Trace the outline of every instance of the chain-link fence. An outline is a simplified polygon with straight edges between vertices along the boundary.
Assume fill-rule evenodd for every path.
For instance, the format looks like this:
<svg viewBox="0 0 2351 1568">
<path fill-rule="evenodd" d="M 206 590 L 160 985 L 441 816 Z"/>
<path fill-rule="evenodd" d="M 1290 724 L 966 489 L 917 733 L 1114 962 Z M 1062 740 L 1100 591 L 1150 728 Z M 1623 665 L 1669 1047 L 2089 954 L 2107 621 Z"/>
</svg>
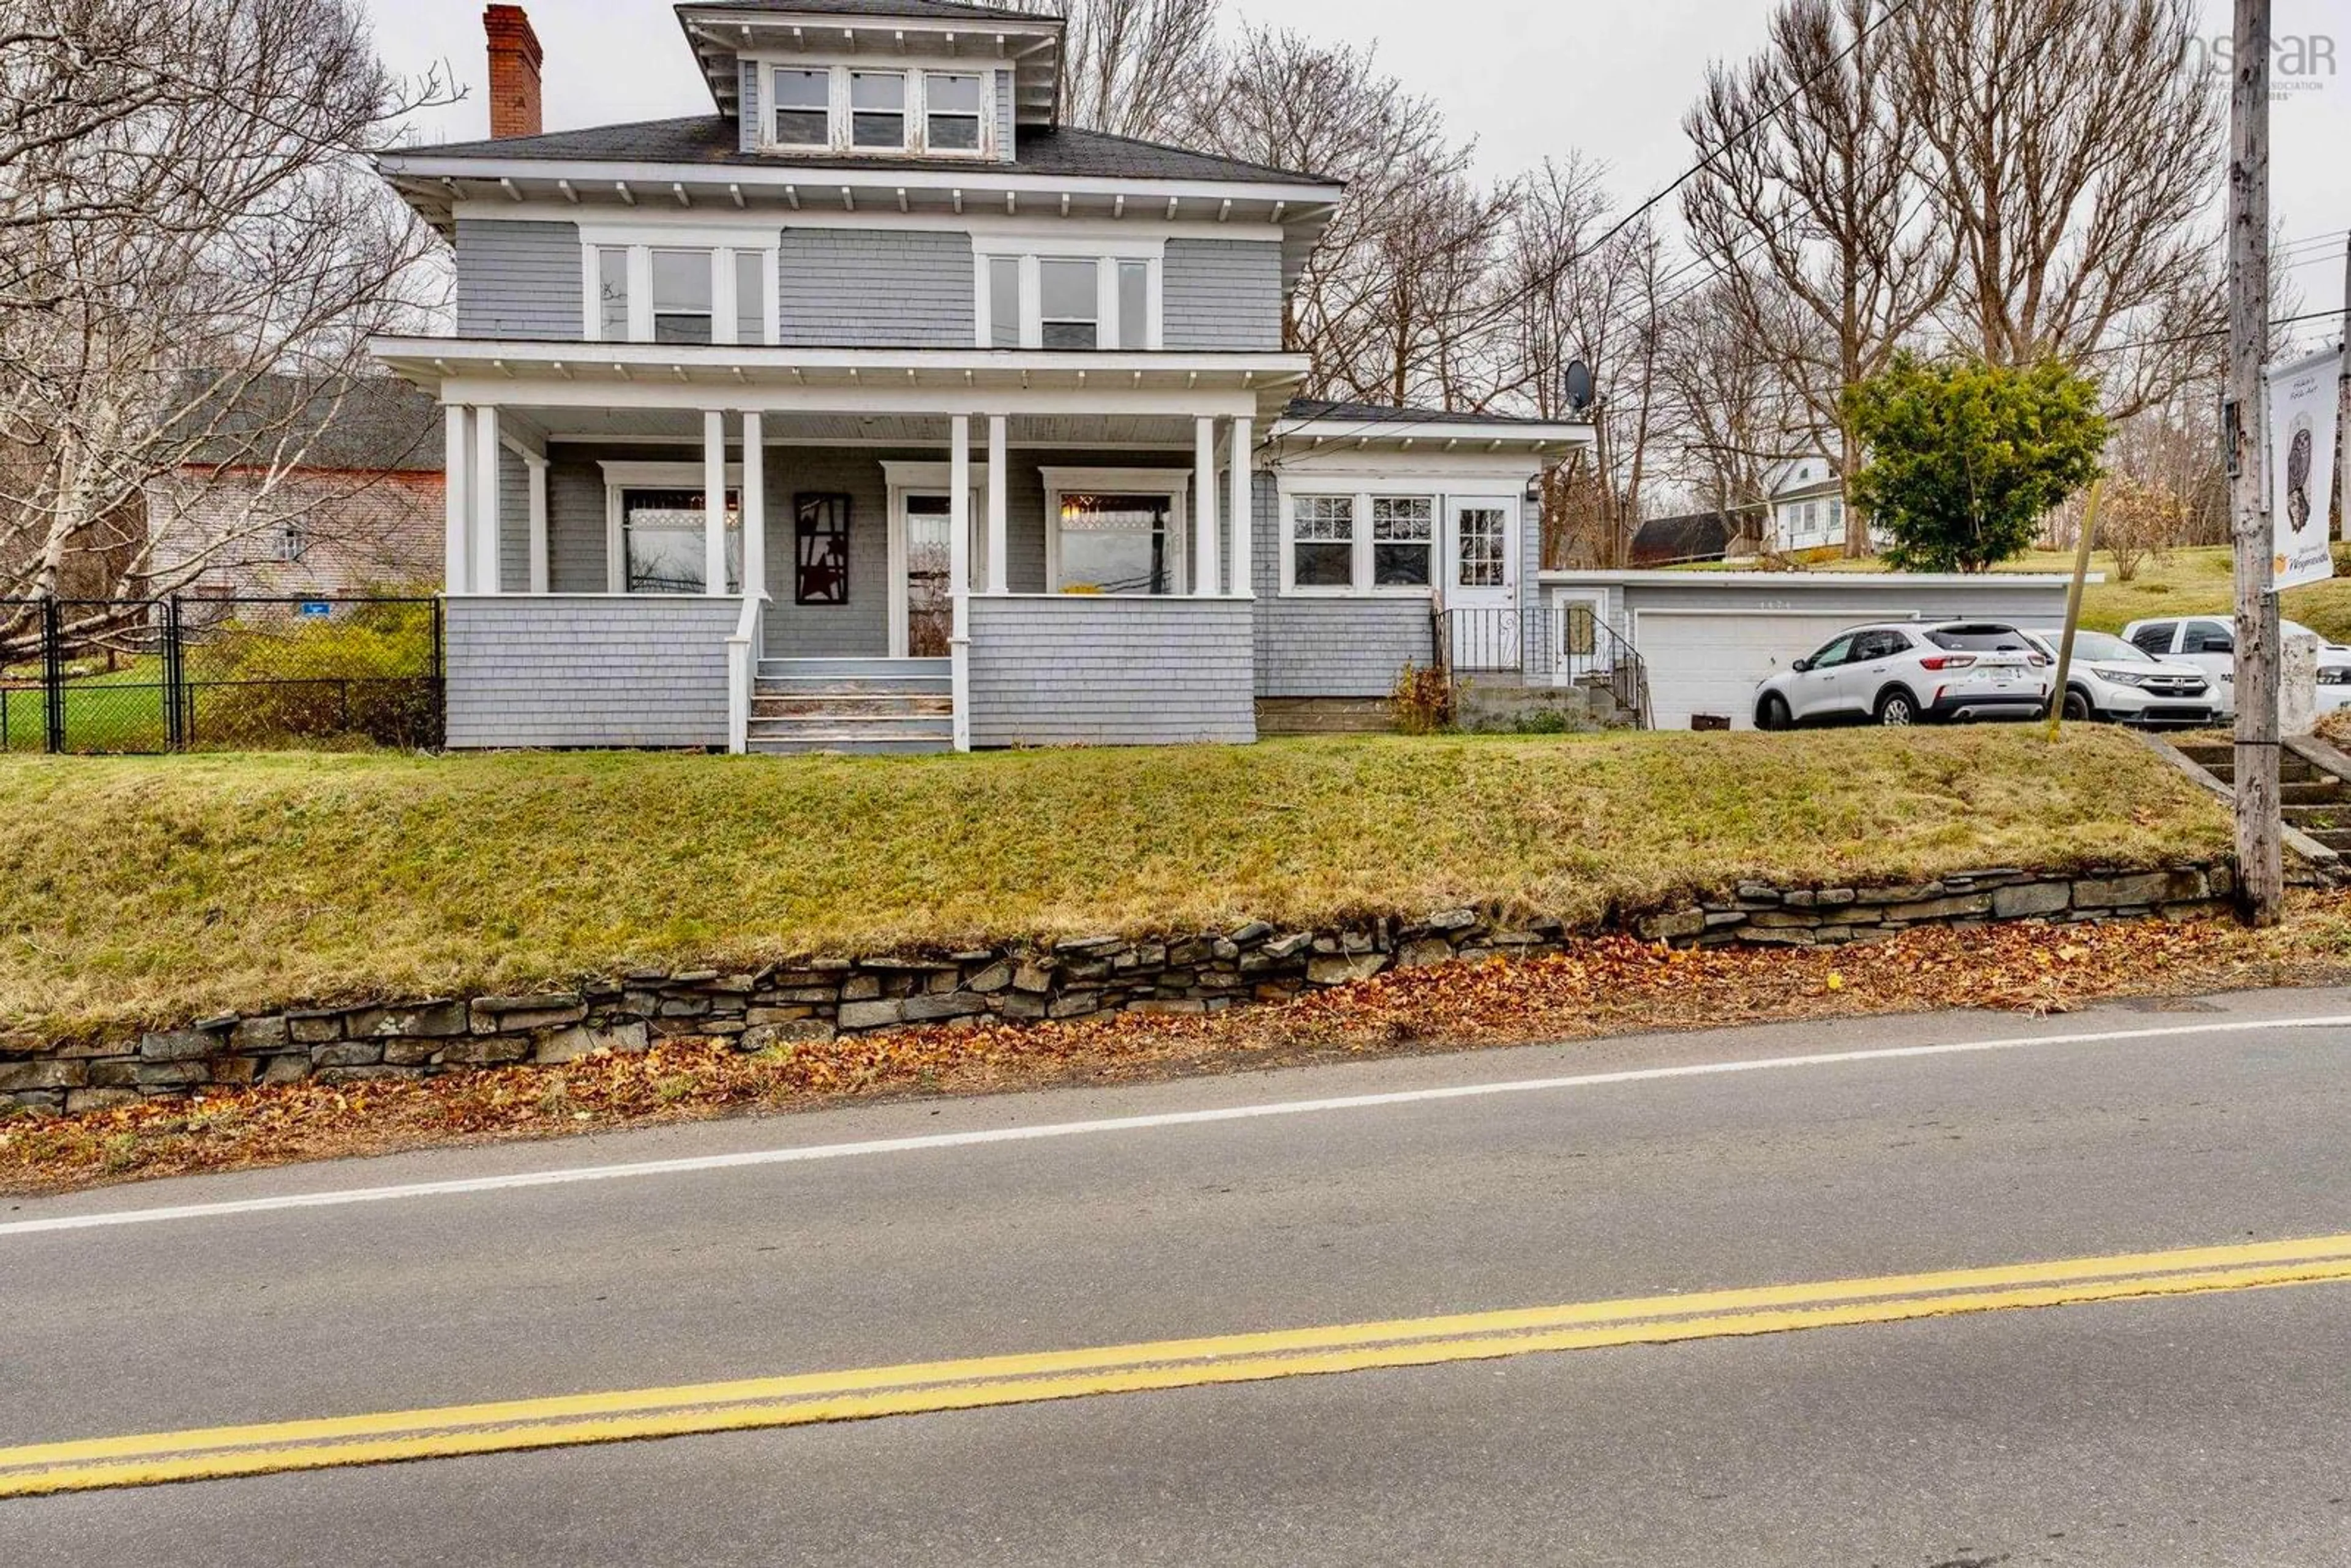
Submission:
<svg viewBox="0 0 2351 1568">
<path fill-rule="evenodd" d="M 0 601 L 0 625 L 17 628 L 5 644 L 11 663 L 0 665 L 0 748 L 16 751 L 130 753 L 322 747 L 438 747 L 443 735 L 442 625 L 439 601 L 432 598 L 186 596 L 151 600 Z"/>
</svg>

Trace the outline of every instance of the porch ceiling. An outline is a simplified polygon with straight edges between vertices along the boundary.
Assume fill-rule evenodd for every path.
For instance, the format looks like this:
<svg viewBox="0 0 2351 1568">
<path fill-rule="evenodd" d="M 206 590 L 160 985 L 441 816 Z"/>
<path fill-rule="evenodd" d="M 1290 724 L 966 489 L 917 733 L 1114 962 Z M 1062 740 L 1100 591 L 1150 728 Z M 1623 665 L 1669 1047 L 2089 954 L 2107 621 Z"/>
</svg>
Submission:
<svg viewBox="0 0 2351 1568">
<path fill-rule="evenodd" d="M 738 408 L 778 413 L 922 415 L 991 412 L 1035 416 L 1113 414 L 1163 418 L 1250 414 L 1270 419 L 1282 413 L 1309 372 L 1306 357 L 1292 354 L 1166 351 L 1085 353 L 968 349 L 821 349 L 389 338 L 374 340 L 371 349 L 387 368 L 449 402 L 584 410 L 684 410 Z"/>
<path fill-rule="evenodd" d="M 701 413 L 684 409 L 538 408 L 515 404 L 501 412 L 509 423 L 547 442 L 629 442 L 699 446 L 704 436 Z M 1014 446 L 1071 449 L 1145 447 L 1191 451 L 1196 428 L 1189 418 L 1121 414 L 1081 415 L 1010 415 L 1007 438 Z M 810 444 L 946 449 L 950 438 L 948 417 L 937 414 L 799 413 L 768 413 L 763 420 L 763 438 L 770 444 Z"/>
</svg>

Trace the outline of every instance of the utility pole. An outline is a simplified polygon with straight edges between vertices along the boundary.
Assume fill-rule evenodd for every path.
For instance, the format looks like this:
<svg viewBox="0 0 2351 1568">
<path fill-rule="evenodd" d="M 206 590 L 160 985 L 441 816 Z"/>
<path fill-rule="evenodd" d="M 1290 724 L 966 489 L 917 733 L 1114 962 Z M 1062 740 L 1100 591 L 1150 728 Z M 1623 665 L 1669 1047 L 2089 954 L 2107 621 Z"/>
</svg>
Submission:
<svg viewBox="0 0 2351 1568">
<path fill-rule="evenodd" d="M 2235 0 L 2229 180 L 2229 347 L 2224 425 L 2235 565 L 2235 695 L 2234 797 L 2237 908 L 2241 920 L 2252 926 L 2273 925 L 2282 918 L 2283 887 L 2279 776 L 2279 616 L 2273 576 L 2273 533 L 2263 505 L 2265 438 L 2262 398 L 2269 311 L 2269 146 L 2272 0 Z"/>
<path fill-rule="evenodd" d="M 2339 455 L 2335 502 L 2343 518 L 2340 538 L 2351 542 L 2351 236 L 2346 236 L 2342 317 L 2343 355 L 2338 382 L 2337 450 Z"/>
</svg>

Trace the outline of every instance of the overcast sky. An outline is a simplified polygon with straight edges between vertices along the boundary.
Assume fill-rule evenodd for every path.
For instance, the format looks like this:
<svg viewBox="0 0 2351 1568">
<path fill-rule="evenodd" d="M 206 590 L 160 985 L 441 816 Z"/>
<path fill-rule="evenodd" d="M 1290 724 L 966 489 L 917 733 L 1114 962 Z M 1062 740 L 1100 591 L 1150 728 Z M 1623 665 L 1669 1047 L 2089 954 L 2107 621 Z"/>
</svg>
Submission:
<svg viewBox="0 0 2351 1568">
<path fill-rule="evenodd" d="M 1761 43 L 1769 0 L 1649 0 L 1607 7 L 1550 0 L 1226 0 L 1232 16 L 1376 47 L 1386 68 L 1439 102 L 1458 134 L 1476 137 L 1484 171 L 1498 176 L 1575 148 L 1612 167 L 1618 200 L 1628 206 L 1675 178 L 1691 157 L 1677 123 L 1710 58 L 1742 57 Z M 2288 244 L 2302 310 L 2335 308 L 2342 300 L 2342 237 L 2351 217 L 2351 9 L 2343 0 L 2276 0 L 2275 32 L 2282 37 L 2332 34 L 2334 68 L 2304 77 L 2275 103 L 2273 202 Z M 712 106 L 666 0 L 524 0 L 547 51 L 546 105 L 549 130 L 709 111 Z M 467 100 L 424 120 L 418 132 L 427 141 L 486 135 L 480 0 L 364 0 L 376 16 L 380 46 L 396 68 L 412 72 L 443 62 L 469 90 Z M 2202 0 L 2211 32 L 2226 34 L 2230 0 Z M 2303 244 L 2332 234 L 2334 245 Z"/>
</svg>

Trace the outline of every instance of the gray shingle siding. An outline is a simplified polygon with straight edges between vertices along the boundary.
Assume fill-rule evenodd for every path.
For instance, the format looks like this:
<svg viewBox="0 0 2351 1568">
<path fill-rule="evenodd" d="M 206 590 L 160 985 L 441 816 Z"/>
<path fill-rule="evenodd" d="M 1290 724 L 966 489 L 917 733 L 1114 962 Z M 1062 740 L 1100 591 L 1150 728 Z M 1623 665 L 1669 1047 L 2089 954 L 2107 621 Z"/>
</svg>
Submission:
<svg viewBox="0 0 2351 1568">
<path fill-rule="evenodd" d="M 457 224 L 456 250 L 458 334 L 462 338 L 538 340 L 578 340 L 583 334 L 582 259 L 577 225 L 562 222 L 461 218 Z"/>
<path fill-rule="evenodd" d="M 974 256 L 969 235 L 930 231 L 786 228 L 781 235 L 780 342 L 789 346 L 972 347 L 975 341 Z"/>
<path fill-rule="evenodd" d="M 1435 643 L 1428 600 L 1424 596 L 1280 597 L 1277 481 L 1262 473 L 1255 477 L 1253 542 L 1257 695 L 1273 697 L 1384 697 L 1393 692 L 1399 671 L 1406 662 L 1425 666 L 1430 663 Z"/>
<path fill-rule="evenodd" d="M 1278 350 L 1281 347 L 1283 303 L 1280 244 L 1271 241 L 1170 238 L 1166 243 L 1163 277 L 1163 341 L 1165 349 L 1202 350 Z"/>
<path fill-rule="evenodd" d="M 1008 163 L 1016 162 L 1018 150 L 1015 122 L 1016 102 L 1014 73 L 1008 69 L 999 69 L 995 74 L 995 91 L 998 161 Z"/>
<path fill-rule="evenodd" d="M 528 470 L 525 461 L 515 453 L 502 447 L 499 455 L 499 583 L 489 586 L 505 592 L 525 592 L 529 587 Z"/>
<path fill-rule="evenodd" d="M 728 743 L 726 643 L 736 624 L 740 601 L 727 598 L 655 597 L 594 600 L 527 596 L 489 600 L 456 598 L 445 605 L 448 745 L 455 748 L 535 747 L 720 747 Z"/>
<path fill-rule="evenodd" d="M 739 114 L 740 147 L 745 153 L 757 153 L 763 127 L 760 99 L 760 67 L 755 60 L 737 60 L 740 75 L 740 110 Z"/>
<path fill-rule="evenodd" d="M 972 743 L 979 747 L 1064 744 L 1247 743 L 1256 739 L 1249 605 L 1247 601 L 1184 599 L 979 598 L 970 600 L 969 711 Z"/>
</svg>

